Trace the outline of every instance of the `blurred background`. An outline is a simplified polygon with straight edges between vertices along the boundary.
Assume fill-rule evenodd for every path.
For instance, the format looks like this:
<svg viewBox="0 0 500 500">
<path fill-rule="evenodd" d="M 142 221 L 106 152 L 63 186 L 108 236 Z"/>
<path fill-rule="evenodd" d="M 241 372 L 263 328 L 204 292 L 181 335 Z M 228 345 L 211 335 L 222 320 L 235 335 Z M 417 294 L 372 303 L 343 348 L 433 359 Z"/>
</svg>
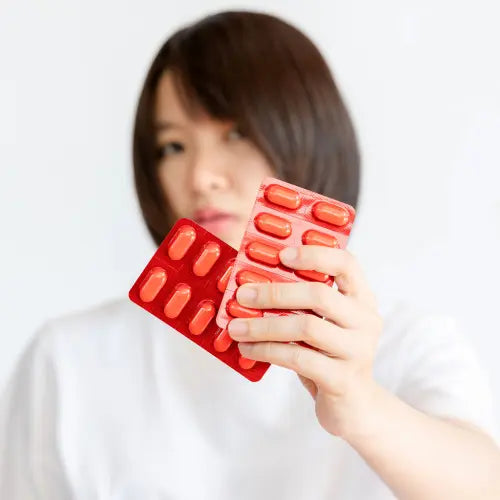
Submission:
<svg viewBox="0 0 500 500">
<path fill-rule="evenodd" d="M 133 186 L 131 162 L 131 131 L 136 102 L 145 72 L 159 46 L 173 30 L 208 13 L 227 8 L 261 10 L 282 16 L 306 32 L 325 54 L 353 116 L 362 149 L 364 170 L 362 197 L 349 249 L 357 255 L 383 308 L 401 298 L 433 311 L 456 315 L 480 357 L 493 387 L 500 418 L 500 328 L 497 315 L 500 305 L 500 69 L 498 60 L 500 4 L 495 1 L 391 0 L 307 1 L 192 1 L 2 0 L 0 7 L 0 270 L 1 276 L 0 391 L 25 346 L 45 319 L 124 296 L 155 250 L 141 219 Z"/>
</svg>

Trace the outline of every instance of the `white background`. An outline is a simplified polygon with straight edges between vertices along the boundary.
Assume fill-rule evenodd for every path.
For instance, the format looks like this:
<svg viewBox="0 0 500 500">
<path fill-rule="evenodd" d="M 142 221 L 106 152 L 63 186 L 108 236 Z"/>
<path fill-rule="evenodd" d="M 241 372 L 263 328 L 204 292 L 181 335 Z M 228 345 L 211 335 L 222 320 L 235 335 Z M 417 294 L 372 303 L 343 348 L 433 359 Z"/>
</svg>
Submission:
<svg viewBox="0 0 500 500">
<path fill-rule="evenodd" d="M 266 9 L 298 25 L 319 45 L 330 63 L 356 123 L 364 160 L 363 198 L 349 248 L 358 256 L 383 305 L 401 296 L 433 310 L 457 315 L 479 354 L 492 382 L 498 409 L 500 398 L 499 256 L 500 252 L 500 128 L 499 9 L 497 1 L 390 0 L 309 1 L 272 2 L 272 11 L 265 1 L 233 3 L 218 1 L 178 2 L 161 1 L 33 0 L 3 0 L 0 6 L 0 270 L 1 276 L 0 389 L 29 339 L 44 320 L 125 294 L 154 251 L 139 213 L 132 182 L 130 138 L 136 101 L 144 74 L 156 50 L 172 30 L 207 13 L 226 8 Z"/>
</svg>

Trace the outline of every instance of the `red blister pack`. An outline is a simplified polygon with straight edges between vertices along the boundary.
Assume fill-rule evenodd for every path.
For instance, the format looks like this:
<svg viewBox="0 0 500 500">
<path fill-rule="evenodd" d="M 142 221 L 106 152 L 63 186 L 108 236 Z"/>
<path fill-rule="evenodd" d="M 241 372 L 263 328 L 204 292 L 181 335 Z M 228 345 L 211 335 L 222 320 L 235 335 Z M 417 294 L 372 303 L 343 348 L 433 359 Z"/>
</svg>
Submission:
<svg viewBox="0 0 500 500">
<path fill-rule="evenodd" d="M 236 301 L 236 290 L 242 284 L 256 282 L 281 282 L 318 281 L 333 286 L 334 277 L 314 271 L 298 271 L 286 267 L 279 261 L 279 251 L 285 247 L 305 245 L 320 245 L 345 249 L 355 216 L 355 211 L 352 206 L 274 178 L 265 178 L 259 188 L 254 206 L 221 303 L 217 318 L 218 327 L 226 328 L 229 321 L 236 317 L 257 317 L 273 315 L 304 314 L 304 310 L 259 310 L 240 307 Z"/>
<path fill-rule="evenodd" d="M 269 367 L 269 363 L 257 362 L 242 357 L 235 342 L 230 338 L 226 329 L 218 327 L 215 320 L 231 271 L 237 251 L 189 219 L 179 219 L 163 241 L 130 290 L 129 297 L 132 301 L 170 326 L 253 382 L 260 380 Z"/>
</svg>

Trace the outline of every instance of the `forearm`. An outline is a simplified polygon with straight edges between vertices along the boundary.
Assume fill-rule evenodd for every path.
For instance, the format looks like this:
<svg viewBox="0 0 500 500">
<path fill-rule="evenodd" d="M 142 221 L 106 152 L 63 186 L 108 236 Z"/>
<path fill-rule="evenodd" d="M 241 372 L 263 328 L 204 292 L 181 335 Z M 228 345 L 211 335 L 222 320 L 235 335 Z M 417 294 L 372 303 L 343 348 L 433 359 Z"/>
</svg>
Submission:
<svg viewBox="0 0 500 500">
<path fill-rule="evenodd" d="M 351 444 L 371 467 L 386 483 L 393 491 L 398 498 L 406 500 L 479 499 L 484 500 L 500 498 L 500 451 L 491 439 L 479 432 L 457 424 L 427 415 L 416 410 L 378 386 L 375 390 L 370 412 L 365 415 L 365 425 L 349 429 L 343 437 Z"/>
</svg>

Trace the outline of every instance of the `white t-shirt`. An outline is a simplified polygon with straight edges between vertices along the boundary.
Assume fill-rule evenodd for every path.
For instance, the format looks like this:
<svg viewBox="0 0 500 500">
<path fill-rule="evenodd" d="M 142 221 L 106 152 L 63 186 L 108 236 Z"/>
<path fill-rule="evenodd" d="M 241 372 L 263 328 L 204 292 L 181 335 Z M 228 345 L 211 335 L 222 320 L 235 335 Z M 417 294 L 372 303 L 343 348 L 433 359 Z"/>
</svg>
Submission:
<svg viewBox="0 0 500 500">
<path fill-rule="evenodd" d="M 4 394 L 0 414 L 0 496 L 2 500 L 60 499 L 97 500 L 280 499 L 295 500 L 348 499 L 375 500 L 394 498 L 383 482 L 345 442 L 321 429 L 315 417 L 313 401 L 293 372 L 273 366 L 258 384 L 249 381 L 142 309 L 125 299 L 46 322 L 24 354 Z M 417 314 L 404 307 L 397 307 L 384 314 L 385 326 L 375 361 L 374 376 L 379 383 L 415 407 L 431 414 L 463 419 L 493 434 L 493 423 L 490 394 L 480 366 L 452 318 Z"/>
</svg>

